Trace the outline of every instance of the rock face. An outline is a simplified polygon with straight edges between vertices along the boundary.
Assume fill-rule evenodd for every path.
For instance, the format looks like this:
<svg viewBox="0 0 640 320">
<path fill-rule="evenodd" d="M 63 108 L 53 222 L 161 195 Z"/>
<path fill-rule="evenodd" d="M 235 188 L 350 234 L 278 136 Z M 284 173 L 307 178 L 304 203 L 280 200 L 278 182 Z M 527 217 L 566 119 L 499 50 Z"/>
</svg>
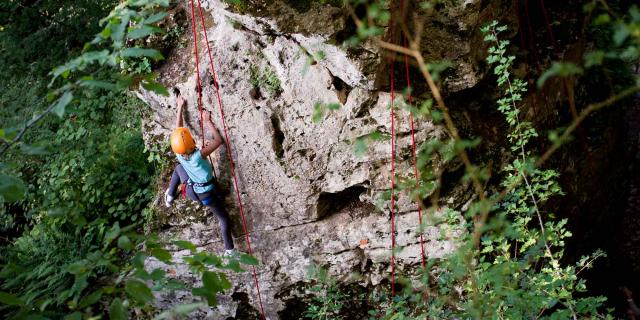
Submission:
<svg viewBox="0 0 640 320">
<path fill-rule="evenodd" d="M 229 151 L 233 157 L 252 247 L 262 264 L 257 268 L 263 302 L 268 319 L 294 318 L 287 308 L 289 301 L 305 295 L 305 269 L 312 264 L 327 267 L 333 275 L 346 283 L 354 271 L 363 275 L 356 283 L 366 287 L 389 284 L 391 246 L 389 201 L 382 201 L 384 192 L 391 188 L 391 95 L 389 91 L 386 59 L 373 45 L 367 44 L 358 52 L 345 50 L 335 44 L 336 35 L 346 32 L 349 22 L 341 8 L 313 5 L 313 18 L 302 24 L 304 13 L 279 3 L 283 15 L 272 18 L 233 13 L 224 2 L 203 1 L 208 37 L 223 105 L 231 151 L 223 146 L 211 156 L 222 189 L 227 190 L 226 203 L 233 220 L 235 241 L 240 250 L 247 251 L 227 159 Z M 458 39 L 447 52 L 428 51 L 427 56 L 451 59 L 457 71 L 444 81 L 445 90 L 455 92 L 473 87 L 481 77 L 473 69 L 475 60 L 470 45 L 479 39 L 475 31 L 485 15 L 476 1 L 465 1 L 448 8 L 449 16 L 438 17 L 445 26 L 434 37 L 438 39 Z M 173 49 L 165 64 L 159 68 L 160 78 L 167 86 L 177 88 L 187 100 L 185 125 L 200 138 L 193 39 L 189 31 L 189 46 Z M 222 246 L 216 219 L 193 204 L 179 203 L 170 213 L 172 226 L 164 232 L 168 235 L 194 242 L 201 248 L 221 252 Z M 417 204 L 401 193 L 396 203 L 396 242 L 404 249 L 396 256 L 397 272 L 410 275 L 418 270 L 421 261 L 419 240 Z M 227 296 L 220 297 L 220 307 L 200 311 L 193 317 L 214 319 L 254 317 L 258 309 L 257 296 L 251 272 L 230 276 L 234 286 Z M 153 112 L 145 119 L 144 130 L 147 143 L 165 143 L 174 125 L 176 108 L 173 95 L 167 98 L 144 91 L 138 94 L 149 103 Z M 404 107 L 402 93 L 395 93 L 396 174 L 400 178 L 414 178 L 409 114 Z M 439 257 L 453 249 L 462 219 L 444 209 L 435 216 L 447 215 L 448 223 L 438 224 L 427 218 L 425 251 L 429 258 Z M 222 134 L 223 126 L 203 37 L 201 31 L 198 35 L 199 70 L 203 85 L 203 108 L 212 112 L 212 118 Z M 415 124 L 416 142 L 445 138 L 444 131 L 429 121 L 418 118 Z M 442 195 L 451 207 L 458 207 L 468 200 L 467 188 L 459 186 Z M 194 300 L 188 292 L 175 292 L 161 298 L 161 308 Z M 319 124 L 312 121 L 317 104 L 340 104 L 339 110 L 327 110 Z M 177 270 L 176 276 L 189 282 L 199 282 L 186 268 Z M 368 142 L 364 154 L 357 154 L 359 139 Z M 439 167 L 456 166 L 434 158 L 432 165 Z M 173 255 L 177 258 L 187 252 L 175 251 Z M 162 266 L 156 262 L 150 262 L 150 267 Z"/>
</svg>

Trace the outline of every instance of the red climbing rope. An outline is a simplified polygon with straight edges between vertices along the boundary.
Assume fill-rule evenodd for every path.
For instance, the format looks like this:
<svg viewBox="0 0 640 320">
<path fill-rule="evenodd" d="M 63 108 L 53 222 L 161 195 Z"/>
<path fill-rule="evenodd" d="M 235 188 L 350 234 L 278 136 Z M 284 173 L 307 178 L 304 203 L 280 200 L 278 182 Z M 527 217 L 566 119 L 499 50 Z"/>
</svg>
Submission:
<svg viewBox="0 0 640 320">
<path fill-rule="evenodd" d="M 240 195 L 234 163 L 232 155 L 232 151 L 228 134 L 227 126 L 221 101 L 218 84 L 216 76 L 207 33 L 202 10 L 201 1 L 198 0 L 199 15 L 205 38 L 211 70 L 211 72 L 213 79 L 222 122 L 229 163 L 236 193 L 239 210 L 245 234 L 245 238 L 249 252 L 249 254 L 253 255 L 253 251 L 251 245 L 242 202 Z M 198 47 L 196 31 L 195 12 L 194 0 L 191 0 L 191 14 L 193 30 L 196 62 L 196 67 L 198 86 L 200 88 L 199 66 L 198 53 Z M 262 319 L 266 319 L 260 291 L 259 281 L 257 275 L 256 268 L 252 265 L 252 271 L 261 313 Z"/>
<path fill-rule="evenodd" d="M 391 254 L 391 280 L 392 298 L 395 297 L 395 119 L 394 102 L 395 98 L 394 89 L 394 59 L 392 54 L 389 58 L 390 70 L 390 81 L 391 89 L 390 87 L 391 103 L 391 209 L 391 229 L 392 249 Z M 390 24 L 391 28 L 391 38 L 393 41 L 393 24 Z"/>
<path fill-rule="evenodd" d="M 413 114 L 410 111 L 409 116 L 411 130 L 412 146 L 414 173 L 416 181 L 416 188 L 418 188 L 420 181 L 420 177 L 417 165 L 417 154 L 416 149 L 415 134 Z M 408 55 L 404 54 L 406 77 L 408 91 L 407 96 L 407 101 L 409 105 L 413 104 L 411 88 L 411 84 L 409 68 Z M 424 244 L 424 239 L 422 230 L 420 230 L 421 265 L 424 271 L 426 271 L 426 264 Z M 422 206 L 417 199 L 416 203 L 418 206 L 418 224 L 422 229 Z M 403 31 L 403 46 L 407 48 L 407 38 Z M 425 286 L 425 304 L 427 303 L 428 297 L 428 293 Z M 401 8 L 404 8 L 402 0 L 401 1 Z"/>
<path fill-rule="evenodd" d="M 554 35 L 551 27 L 549 18 L 548 13 L 545 6 L 544 0 L 540 0 L 540 3 L 541 7 L 545 20 L 547 31 L 549 35 L 552 45 L 554 48 L 555 51 L 556 49 L 556 44 Z"/>
<path fill-rule="evenodd" d="M 197 89 L 198 91 L 198 105 L 200 116 L 200 127 L 202 135 L 202 144 L 204 145 L 205 140 L 203 122 L 202 94 L 199 67 L 198 61 L 199 61 L 198 53 L 197 38 L 196 27 L 194 18 L 193 5 L 193 0 L 192 3 L 192 30 L 194 37 L 195 58 L 196 62 Z"/>
</svg>

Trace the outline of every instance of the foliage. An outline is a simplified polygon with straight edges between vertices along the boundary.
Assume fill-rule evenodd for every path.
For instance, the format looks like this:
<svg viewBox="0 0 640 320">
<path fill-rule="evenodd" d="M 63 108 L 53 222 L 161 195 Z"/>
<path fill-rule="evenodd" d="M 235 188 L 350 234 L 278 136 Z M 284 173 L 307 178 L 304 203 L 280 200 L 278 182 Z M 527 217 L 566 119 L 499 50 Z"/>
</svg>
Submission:
<svg viewBox="0 0 640 320">
<path fill-rule="evenodd" d="M 253 65 L 250 69 L 250 82 L 253 86 L 258 88 L 265 89 L 270 96 L 274 96 L 278 94 L 281 90 L 281 84 L 280 80 L 275 72 L 268 67 L 264 67 L 260 69 Z"/>
<path fill-rule="evenodd" d="M 521 79 L 511 79 L 511 68 L 515 57 L 506 55 L 507 41 L 498 39 L 498 35 L 507 29 L 494 22 L 482 29 L 485 34 L 485 41 L 492 43 L 487 61 L 495 66 L 494 71 L 498 78 L 498 85 L 505 89 L 504 98 L 498 99 L 498 110 L 502 112 L 511 130 L 508 136 L 512 151 L 518 156 L 504 168 L 506 174 L 501 184 L 509 191 L 504 199 L 497 204 L 496 215 L 505 217 L 507 230 L 488 231 L 482 239 L 481 252 L 476 269 L 482 296 L 476 297 L 484 301 L 479 314 L 491 313 L 504 317 L 545 315 L 552 318 L 563 317 L 593 317 L 599 315 L 598 309 L 605 298 L 581 298 L 574 296 L 574 292 L 584 292 L 586 288 L 584 281 L 577 278 L 578 270 L 594 259 L 603 255 L 599 251 L 591 257 L 583 257 L 582 264 L 561 266 L 565 238 L 572 235 L 566 228 L 566 219 L 554 221 L 552 213 L 544 213 L 540 206 L 550 198 L 563 194 L 557 182 L 558 173 L 553 170 L 540 170 L 533 165 L 534 159 L 527 149 L 529 142 L 538 135 L 531 123 L 521 120 L 517 106 L 521 102 L 527 87 Z M 507 293 L 497 289 L 505 286 L 513 289 Z M 532 263 L 538 267 L 533 269 Z"/>
<path fill-rule="evenodd" d="M 167 275 L 162 268 L 145 270 L 145 261 L 152 258 L 171 266 L 175 265 L 165 243 L 153 235 L 141 235 L 139 231 L 149 217 L 147 206 L 153 196 L 152 179 L 163 166 L 154 154 L 157 150 L 145 151 L 140 130 L 140 113 L 146 107 L 125 89 L 140 86 L 167 95 L 166 88 L 155 82 L 149 65 L 137 70 L 117 70 L 120 65 L 163 59 L 159 51 L 140 46 L 137 42 L 162 31 L 154 25 L 167 16 L 161 9 L 169 4 L 164 0 L 129 0 L 119 4 L 115 1 L 67 1 L 63 2 L 41 1 L 34 4 L 18 1 L 0 5 L 3 11 L 30 13 L 41 41 L 32 47 L 16 45 L 28 24 L 26 20 L 9 18 L 0 33 L 2 69 L 0 83 L 4 90 L 0 100 L 3 106 L 0 112 L 0 153 L 5 156 L 0 164 L 0 226 L 12 232 L 0 245 L 0 313 L 11 319 L 34 318 L 62 318 L 77 319 L 108 315 L 113 319 L 128 319 L 132 311 L 143 317 L 154 316 L 153 291 L 191 289 Z M 180 245 L 193 247 L 193 255 L 184 258 L 202 277 L 205 287 L 193 289 L 193 293 L 201 296 L 211 305 L 216 304 L 215 295 L 230 287 L 224 271 L 242 272 L 241 264 L 256 265 L 255 258 L 245 255 L 226 261 L 206 252 L 197 252 L 194 245 L 183 241 Z M 195 303 L 175 307 L 159 315 L 163 318 L 186 314 L 205 304 Z M 56 46 L 60 39 L 76 39 L 70 47 Z M 54 33 L 53 30 L 84 30 L 73 35 Z M 88 44 L 86 31 L 99 32 Z M 49 55 L 42 55 L 49 43 L 53 44 Z M 86 19 L 75 19 L 80 14 L 87 14 Z M 100 19 L 101 29 L 95 29 Z M 47 117 L 51 112 L 57 117 Z"/>
<path fill-rule="evenodd" d="M 121 60 L 120 64 L 120 68 L 121 68 L 123 72 L 131 74 L 147 74 L 151 72 L 151 61 L 147 57 L 143 57 L 139 59 L 133 59 Z"/>
<path fill-rule="evenodd" d="M 0 276 L 3 280 L 2 290 L 11 291 L 19 290 L 25 293 L 18 298 L 28 305 L 50 306 L 61 307 L 68 299 L 77 301 L 84 288 L 74 285 L 73 276 L 67 272 L 67 266 L 72 262 L 82 258 L 87 255 L 94 240 L 91 235 L 84 236 L 78 233 L 71 233 L 62 231 L 51 225 L 38 225 L 27 234 L 20 238 L 10 247 L 3 250 L 3 260 L 5 264 Z"/>
<path fill-rule="evenodd" d="M 419 179 L 396 176 L 398 188 L 419 199 L 432 196 L 432 206 L 426 208 L 427 216 L 421 230 L 427 225 L 437 225 L 445 232 L 441 236 L 455 243 L 458 249 L 441 259 L 431 259 L 419 285 L 406 281 L 402 283 L 402 289 L 395 297 L 376 291 L 367 298 L 374 307 L 370 312 L 372 319 L 399 319 L 500 318 L 504 319 L 537 318 L 611 318 L 603 308 L 605 297 L 587 297 L 585 280 L 579 278 L 581 273 L 592 266 L 595 260 L 606 255 L 600 250 L 573 263 L 564 260 L 565 240 L 571 236 L 565 219 L 556 220 L 554 212 L 545 211 L 545 201 L 563 195 L 558 183 L 558 172 L 540 166 L 567 138 L 590 112 L 612 105 L 640 89 L 637 76 L 635 84 L 603 101 L 588 105 L 573 123 L 563 130 L 561 138 L 556 132 L 553 147 L 539 158 L 531 145 L 540 138 L 534 127 L 521 113 L 521 104 L 527 93 L 527 83 L 513 76 L 514 56 L 508 54 L 509 42 L 498 37 L 507 29 L 494 22 L 481 29 L 490 45 L 487 61 L 493 68 L 497 84 L 504 94 L 497 100 L 497 109 L 503 114 L 509 129 L 507 134 L 511 155 L 499 176 L 501 189 L 490 195 L 483 186 L 491 176 L 487 169 L 474 165 L 466 152 L 481 142 L 477 139 L 464 140 L 458 133 L 439 94 L 437 86 L 429 84 L 436 104 L 429 100 L 406 108 L 416 117 L 424 117 L 442 125 L 450 137 L 444 139 L 427 141 L 420 146 L 418 154 Z M 556 61 L 538 80 L 537 85 L 542 87 L 549 78 L 580 76 L 587 70 L 621 58 L 626 61 L 625 68 L 638 61 L 635 53 L 640 43 L 637 30 L 639 11 L 634 5 L 627 15 L 617 15 L 602 1 L 594 1 L 584 7 L 588 12 L 598 14 L 596 21 L 605 27 L 610 43 L 585 55 L 583 64 Z M 434 166 L 434 158 L 447 161 L 461 161 L 465 168 L 463 182 L 472 183 L 476 196 L 459 211 L 440 207 L 439 192 L 442 169 Z M 344 43 L 348 46 L 365 45 L 371 40 L 392 52 L 397 48 L 380 38 L 382 31 L 376 28 L 388 15 L 384 3 L 367 2 L 367 16 L 355 16 L 357 33 Z M 426 79 L 434 79 L 440 69 L 431 67 L 439 63 L 427 64 L 419 51 L 410 50 Z M 325 110 L 316 106 L 313 120 L 323 119 Z M 388 189 L 380 198 L 382 205 L 392 197 Z M 434 1 L 424 1 L 423 9 L 434 9 Z M 366 151 L 369 141 L 364 140 L 360 149 Z M 352 0 L 351 5 L 358 6 L 364 3 Z"/>
<path fill-rule="evenodd" d="M 147 163 L 145 154 L 141 152 L 144 146 L 139 130 L 141 123 L 135 113 L 144 106 L 135 98 L 111 93 L 107 93 L 89 100 L 83 100 L 73 109 L 69 111 L 77 120 L 65 122 L 59 126 L 50 142 L 50 149 L 61 151 L 47 157 L 41 172 L 30 181 L 34 196 L 26 208 L 36 216 L 49 214 L 58 217 L 64 213 L 68 218 L 90 220 L 97 218 L 103 218 L 113 221 L 121 221 L 134 222 L 138 220 L 140 211 L 152 197 L 152 191 L 148 188 L 153 173 Z"/>
<path fill-rule="evenodd" d="M 318 123 L 322 121 L 323 120 L 325 116 L 327 111 L 334 111 L 339 109 L 341 104 L 337 103 L 328 103 L 316 102 L 314 106 L 314 110 L 312 118 L 313 123 Z"/>
<path fill-rule="evenodd" d="M 350 297 L 345 293 L 340 290 L 337 286 L 337 282 L 334 278 L 330 277 L 327 270 L 321 267 L 313 265 L 309 267 L 307 276 L 312 279 L 316 280 L 318 283 L 311 287 L 311 291 L 314 293 L 313 302 L 305 312 L 305 318 L 323 320 L 334 319 L 338 320 L 345 319 L 341 314 Z"/>
</svg>

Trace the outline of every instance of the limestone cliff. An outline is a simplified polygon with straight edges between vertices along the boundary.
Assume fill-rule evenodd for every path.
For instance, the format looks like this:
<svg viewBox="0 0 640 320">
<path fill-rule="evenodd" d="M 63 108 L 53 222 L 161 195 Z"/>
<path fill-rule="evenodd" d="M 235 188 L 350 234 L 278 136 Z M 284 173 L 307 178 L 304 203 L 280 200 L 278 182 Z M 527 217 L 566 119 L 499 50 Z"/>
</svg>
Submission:
<svg viewBox="0 0 640 320">
<path fill-rule="evenodd" d="M 367 43 L 357 50 L 342 48 L 339 43 L 354 29 L 348 15 L 339 7 L 315 4 L 302 8 L 277 2 L 256 13 L 239 12 L 216 0 L 203 1 L 209 38 L 232 149 L 221 148 L 211 157 L 220 183 L 227 195 L 226 203 L 234 221 L 234 235 L 239 249 L 246 250 L 227 158 L 228 151 L 233 155 L 252 245 L 261 263 L 258 272 L 266 312 L 270 319 L 295 318 L 291 309 L 297 299 L 307 296 L 305 270 L 311 263 L 323 266 L 342 281 L 366 287 L 388 284 L 391 241 L 388 202 L 379 202 L 384 191 L 390 189 L 390 139 L 371 140 L 366 153 L 359 155 L 354 151 L 356 140 L 378 131 L 385 137 L 390 133 L 390 96 L 386 58 L 374 45 Z M 452 61 L 453 67 L 442 82 L 448 95 L 471 89 L 484 77 L 475 67 L 483 57 L 478 28 L 490 18 L 488 12 L 505 12 L 509 8 L 477 1 L 460 1 L 447 5 L 432 16 L 417 9 L 417 15 L 426 18 L 430 41 L 423 44 L 426 57 L 431 59 Z M 200 135 L 193 39 L 188 31 L 182 47 L 174 48 L 158 71 L 162 82 L 170 88 L 175 87 L 187 98 L 186 124 L 196 135 Z M 204 249 L 221 252 L 222 246 L 215 217 L 207 215 L 204 210 L 184 203 L 169 211 L 170 222 L 163 234 L 193 241 Z M 397 255 L 398 273 L 413 275 L 420 265 L 417 205 L 405 196 L 399 195 L 396 219 L 397 244 L 405 248 Z M 256 294 L 251 273 L 232 275 L 233 288 L 216 309 L 199 311 L 195 318 L 223 319 L 229 317 L 244 319 L 256 314 Z M 173 94 L 167 98 L 143 91 L 139 95 L 151 105 L 152 112 L 143 123 L 147 143 L 164 143 L 172 130 L 176 111 Z M 463 229 L 450 226 L 463 221 L 455 216 L 448 216 L 448 224 L 428 223 L 425 232 L 427 257 L 440 257 L 455 246 L 453 240 Z M 397 155 L 396 170 L 399 176 L 411 177 L 413 170 L 408 112 L 402 106 L 396 114 Z M 200 77 L 204 82 L 203 98 L 205 110 L 211 110 L 218 129 L 222 126 L 202 33 L 198 33 L 200 60 Z M 442 216 L 447 206 L 458 208 L 468 201 L 472 193 L 461 183 L 444 190 Z M 426 119 L 416 123 L 416 138 L 420 144 L 429 139 L 446 137 L 443 130 Z M 342 104 L 338 110 L 328 112 L 320 123 L 312 122 L 316 102 Z M 162 296 L 161 308 L 180 302 L 192 302 L 189 292 L 178 292 Z M 189 32 L 189 12 L 178 6 L 173 13 Z M 425 87 L 412 66 L 418 100 L 427 96 Z M 190 282 L 198 281 L 185 267 L 176 271 L 177 277 Z M 434 165 L 454 172 L 459 164 L 433 159 Z M 357 280 L 349 280 L 354 271 L 363 275 Z M 187 252 L 175 251 L 174 256 L 179 257 Z M 402 92 L 396 92 L 397 100 L 402 100 Z"/>
</svg>

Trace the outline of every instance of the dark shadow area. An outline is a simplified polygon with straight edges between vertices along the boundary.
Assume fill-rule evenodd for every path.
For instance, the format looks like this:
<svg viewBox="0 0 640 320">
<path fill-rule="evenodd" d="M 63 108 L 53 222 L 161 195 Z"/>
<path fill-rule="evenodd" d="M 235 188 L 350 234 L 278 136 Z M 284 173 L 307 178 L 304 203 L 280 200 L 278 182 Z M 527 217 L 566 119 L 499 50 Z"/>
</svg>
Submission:
<svg viewBox="0 0 640 320">
<path fill-rule="evenodd" d="M 359 203 L 361 203 L 359 196 L 367 190 L 366 187 L 362 186 L 356 185 L 335 193 L 326 193 L 324 192 L 320 194 L 317 204 L 317 219 L 319 220 L 324 218 L 343 209 L 348 206 Z"/>
<path fill-rule="evenodd" d="M 273 142 L 273 148 L 278 158 L 281 159 L 283 158 L 284 154 L 283 144 L 285 137 L 284 133 L 281 128 L 280 120 L 277 114 L 273 113 L 271 117 L 271 123 L 274 131 Z"/>
<path fill-rule="evenodd" d="M 236 312 L 236 317 L 231 319 L 242 320 L 247 320 L 260 319 L 260 315 L 259 311 L 254 308 L 251 304 L 247 293 L 241 292 L 234 292 L 232 296 L 233 301 L 238 301 L 238 306 Z"/>
</svg>

